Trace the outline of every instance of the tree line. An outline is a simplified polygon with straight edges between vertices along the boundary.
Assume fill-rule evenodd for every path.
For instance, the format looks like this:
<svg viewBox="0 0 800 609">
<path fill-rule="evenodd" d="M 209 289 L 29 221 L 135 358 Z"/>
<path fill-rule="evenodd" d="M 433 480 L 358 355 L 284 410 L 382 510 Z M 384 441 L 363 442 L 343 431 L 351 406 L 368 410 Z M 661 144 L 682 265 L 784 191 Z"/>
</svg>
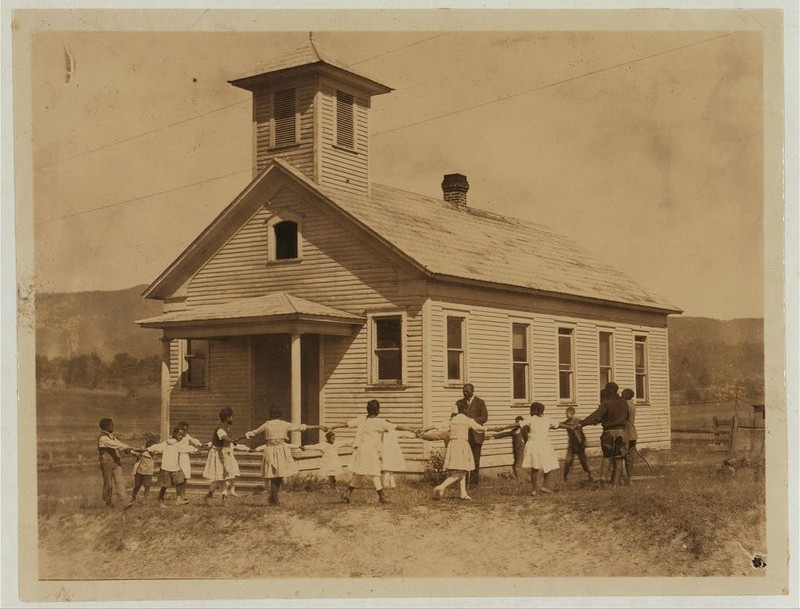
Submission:
<svg viewBox="0 0 800 609">
<path fill-rule="evenodd" d="M 97 353 L 79 355 L 68 358 L 62 357 L 49 358 L 42 355 L 36 355 L 36 378 L 38 384 L 46 384 L 59 386 L 88 388 L 123 387 L 128 389 L 129 393 L 134 393 L 140 388 L 146 386 L 158 386 L 160 379 L 160 358 L 156 356 L 137 358 L 125 353 L 117 353 L 111 361 L 104 361 Z"/>
</svg>

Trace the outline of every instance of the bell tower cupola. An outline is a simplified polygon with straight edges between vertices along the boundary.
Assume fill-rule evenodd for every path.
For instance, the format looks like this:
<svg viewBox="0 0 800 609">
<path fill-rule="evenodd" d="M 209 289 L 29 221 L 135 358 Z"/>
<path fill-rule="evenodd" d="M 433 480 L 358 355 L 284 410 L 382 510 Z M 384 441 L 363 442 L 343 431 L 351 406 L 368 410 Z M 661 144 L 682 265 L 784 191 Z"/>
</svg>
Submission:
<svg viewBox="0 0 800 609">
<path fill-rule="evenodd" d="M 271 159 L 282 159 L 320 185 L 356 194 L 369 194 L 369 141 L 368 120 L 372 96 L 389 93 L 392 89 L 352 70 L 326 52 L 309 35 L 309 40 L 302 46 L 286 53 L 267 65 L 261 67 L 258 73 L 229 81 L 232 85 L 251 91 L 253 99 L 252 110 L 254 158 L 254 175 L 261 171 Z"/>
</svg>

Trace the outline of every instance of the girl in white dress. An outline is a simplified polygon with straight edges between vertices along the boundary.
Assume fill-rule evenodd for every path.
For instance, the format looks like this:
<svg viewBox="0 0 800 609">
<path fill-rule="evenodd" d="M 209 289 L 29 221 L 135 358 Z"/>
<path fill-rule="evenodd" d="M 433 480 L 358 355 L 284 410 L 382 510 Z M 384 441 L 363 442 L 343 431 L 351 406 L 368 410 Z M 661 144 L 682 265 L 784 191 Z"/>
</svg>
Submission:
<svg viewBox="0 0 800 609">
<path fill-rule="evenodd" d="M 261 474 L 270 487 L 269 503 L 275 505 L 279 504 L 279 490 L 284 477 L 290 476 L 298 472 L 298 468 L 292 456 L 291 447 L 287 442 L 289 432 L 320 429 L 320 425 L 310 425 L 290 423 L 281 419 L 281 410 L 273 408 L 270 412 L 270 419 L 256 429 L 246 433 L 245 437 L 249 439 L 261 433 L 265 435 L 266 443 L 262 464 Z"/>
<path fill-rule="evenodd" d="M 455 482 L 459 483 L 461 500 L 470 500 L 471 498 L 467 493 L 466 487 L 467 473 L 475 470 L 475 463 L 471 448 L 468 442 L 469 428 L 478 431 L 498 431 L 505 428 L 486 427 L 480 424 L 465 414 L 467 404 L 458 404 L 458 413 L 450 417 L 449 421 L 443 424 L 440 428 L 449 429 L 449 440 L 446 450 L 443 468 L 449 471 L 449 477 L 439 485 L 434 488 L 434 499 L 440 499 L 443 495 L 445 489 Z M 425 437 L 431 429 L 426 429 L 421 436 Z"/>
<path fill-rule="evenodd" d="M 401 472 L 406 470 L 407 465 L 399 441 L 400 434 L 396 431 L 391 431 L 384 434 L 382 440 L 382 466 L 383 486 L 386 488 L 396 488 L 396 482 L 394 476 L 394 472 Z"/>
<path fill-rule="evenodd" d="M 538 402 L 533 402 L 530 408 L 531 416 L 518 422 L 519 427 L 529 427 L 528 439 L 525 445 L 525 450 L 522 464 L 522 468 L 531 468 L 532 497 L 538 495 L 540 491 L 546 493 L 553 493 L 552 489 L 547 485 L 550 478 L 550 472 L 560 469 L 558 459 L 549 439 L 549 429 L 568 429 L 565 425 L 544 417 L 545 406 Z M 540 469 L 544 474 L 544 484 L 539 488 L 538 475 Z"/>
<path fill-rule="evenodd" d="M 396 430 L 403 431 L 408 431 L 416 435 L 417 431 L 407 426 L 396 425 L 378 417 L 380 410 L 380 403 L 376 400 L 370 400 L 367 405 L 367 418 L 358 418 L 343 424 L 329 426 L 330 430 L 346 427 L 357 427 L 355 439 L 353 443 L 355 449 L 352 466 L 353 476 L 345 493 L 342 498 L 344 502 L 349 503 L 351 495 L 361 477 L 367 477 L 371 479 L 374 487 L 378 494 L 380 503 L 387 503 L 381 480 L 382 436 L 386 433 Z"/>
</svg>

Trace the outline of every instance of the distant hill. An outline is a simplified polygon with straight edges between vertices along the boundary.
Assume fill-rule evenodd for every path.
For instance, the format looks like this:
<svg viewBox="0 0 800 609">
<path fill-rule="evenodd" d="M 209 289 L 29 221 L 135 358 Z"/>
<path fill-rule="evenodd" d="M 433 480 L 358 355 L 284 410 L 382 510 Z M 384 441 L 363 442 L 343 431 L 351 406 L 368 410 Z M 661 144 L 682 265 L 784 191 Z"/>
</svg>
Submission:
<svg viewBox="0 0 800 609">
<path fill-rule="evenodd" d="M 736 387 L 748 397 L 755 399 L 763 399 L 764 371 L 764 341 L 763 318 L 749 318 L 724 320 L 696 317 L 670 317 L 669 323 L 670 387 L 673 397 L 684 397 L 685 401 L 712 400 L 730 398 Z"/>
<path fill-rule="evenodd" d="M 95 353 L 108 362 L 118 353 L 126 353 L 138 359 L 160 354 L 160 331 L 142 329 L 133 322 L 160 314 L 162 305 L 159 301 L 146 300 L 140 296 L 146 286 L 142 285 L 123 290 L 68 293 L 37 293 L 35 303 L 36 335 L 36 354 L 52 358 L 59 356 L 67 358 L 84 354 Z"/>
</svg>

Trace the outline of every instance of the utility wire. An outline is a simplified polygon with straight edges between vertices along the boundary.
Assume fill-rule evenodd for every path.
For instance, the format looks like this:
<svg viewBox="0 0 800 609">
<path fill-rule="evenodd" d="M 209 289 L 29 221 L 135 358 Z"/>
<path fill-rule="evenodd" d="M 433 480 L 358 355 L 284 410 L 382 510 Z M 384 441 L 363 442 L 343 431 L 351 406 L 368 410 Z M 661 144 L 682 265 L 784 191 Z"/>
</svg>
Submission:
<svg viewBox="0 0 800 609">
<path fill-rule="evenodd" d="M 638 58 L 606 67 L 523 91 L 503 96 L 496 99 L 462 108 L 443 114 L 431 117 L 372 134 L 370 137 L 376 137 L 448 117 L 456 114 L 502 102 L 518 97 L 578 80 L 583 78 L 682 50 L 704 44 L 730 36 L 733 32 L 723 34 Z M 222 175 L 196 182 L 126 200 L 41 221 L 34 223 L 40 225 L 120 206 L 160 195 L 211 182 L 251 171 L 247 169 Z M 204 115 L 200 115 L 154 130 L 155 131 L 198 118 Z M 238 102 L 207 113 L 209 114 L 244 102 Z M 418 44 L 446 34 L 442 34 L 411 44 Z M 394 50 L 399 50 L 413 45 L 407 45 Z M 379 56 L 372 57 L 361 61 L 364 62 Z M 126 139 L 130 140 L 145 134 Z M 111 146 L 116 144 L 110 144 L 99 149 Z"/>
<path fill-rule="evenodd" d="M 61 164 L 68 161 L 131 141 L 167 129 L 225 110 L 242 104 L 251 103 L 249 99 L 230 104 L 165 125 L 143 132 L 94 148 L 64 158 L 58 159 L 49 163 L 45 163 L 34 167 L 34 171 L 47 168 Z M 448 34 L 448 31 L 431 37 L 416 41 L 412 43 L 386 51 L 376 55 L 362 59 L 348 65 L 353 66 L 370 61 L 377 58 L 444 36 Z M 190 29 L 194 27 L 209 9 L 206 9 L 202 15 L 197 19 Z"/>
<path fill-rule="evenodd" d="M 433 116 L 385 130 L 373 133 L 370 137 L 377 137 L 445 118 L 458 114 L 509 100 L 515 98 L 558 86 L 601 73 L 686 49 L 704 44 L 732 35 L 733 31 L 724 34 L 652 54 L 588 72 L 565 79 L 515 93 L 501 96 L 495 99 L 473 105 L 460 108 L 446 113 Z"/>
<path fill-rule="evenodd" d="M 34 223 L 36 225 L 46 224 L 74 217 L 109 209 L 130 203 L 135 202 L 180 190 L 230 177 L 241 174 L 251 172 L 252 168 L 237 171 L 217 176 L 196 182 L 175 187 L 161 191 L 126 200 L 113 203 L 52 218 L 39 221 Z"/>
</svg>

